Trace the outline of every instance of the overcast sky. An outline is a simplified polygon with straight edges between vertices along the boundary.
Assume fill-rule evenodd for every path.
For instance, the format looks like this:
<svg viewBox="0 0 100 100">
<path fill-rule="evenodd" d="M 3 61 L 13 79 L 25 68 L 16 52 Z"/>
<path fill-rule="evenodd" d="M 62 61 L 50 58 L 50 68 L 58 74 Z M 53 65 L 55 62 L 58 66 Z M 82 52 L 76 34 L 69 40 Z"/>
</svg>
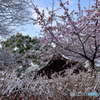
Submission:
<svg viewBox="0 0 100 100">
<path fill-rule="evenodd" d="M 26 25 L 25 28 L 26 30 L 21 32 L 22 34 L 27 35 L 27 34 L 32 37 L 35 36 L 39 36 L 39 34 L 40 26 L 36 25 L 37 26 L 33 26 L 33 24 L 29 24 L 31 25 Z M 38 6 L 40 10 L 40 11 L 44 9 L 46 14 L 48 14 L 47 9 L 46 11 L 46 7 L 50 8 L 51 10 L 52 6 L 52 0 L 34 0 L 36 5 L 38 5 Z M 77 11 L 78 9 L 77 5 L 78 1 L 79 0 L 69 0 L 69 6 L 68 5 L 69 11 L 70 12 L 73 10 Z M 89 8 L 89 0 L 80 0 L 81 5 L 82 9 L 84 7 Z M 58 8 L 59 6 L 59 1 L 58 0 L 54 0 L 55 2 L 55 8 Z M 90 0 L 90 6 L 94 4 L 94 1 L 92 0 Z M 62 0 L 62 2 L 68 1 L 68 0 Z M 60 14 L 61 12 L 62 11 L 57 12 Z M 32 16 L 35 17 L 36 17 L 36 13 L 35 15 Z"/>
</svg>

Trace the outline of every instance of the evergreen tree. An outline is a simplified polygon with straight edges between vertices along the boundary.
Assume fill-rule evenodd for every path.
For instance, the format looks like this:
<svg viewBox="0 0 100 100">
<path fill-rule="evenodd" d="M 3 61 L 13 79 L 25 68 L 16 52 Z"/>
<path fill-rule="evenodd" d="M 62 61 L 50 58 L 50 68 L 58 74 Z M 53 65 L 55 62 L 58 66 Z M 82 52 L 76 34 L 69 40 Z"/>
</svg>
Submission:
<svg viewBox="0 0 100 100">
<path fill-rule="evenodd" d="M 1 43 L 4 47 L 8 47 L 12 49 L 13 52 L 17 52 L 16 51 L 19 53 L 27 53 L 25 52 L 29 50 L 33 47 L 36 51 L 37 49 L 38 51 L 40 46 L 36 44 L 39 43 L 39 39 L 36 37 L 31 38 L 29 35 L 27 35 L 25 36 L 20 33 L 15 34 L 17 35 L 13 35 L 5 41 L 2 41 Z"/>
</svg>

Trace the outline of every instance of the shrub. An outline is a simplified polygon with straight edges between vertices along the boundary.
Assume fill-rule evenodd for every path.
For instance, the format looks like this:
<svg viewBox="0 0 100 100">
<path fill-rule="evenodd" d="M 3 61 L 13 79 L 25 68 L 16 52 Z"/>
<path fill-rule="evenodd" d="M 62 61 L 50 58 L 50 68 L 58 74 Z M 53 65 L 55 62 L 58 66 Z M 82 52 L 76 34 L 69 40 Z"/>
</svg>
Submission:
<svg viewBox="0 0 100 100">
<path fill-rule="evenodd" d="M 100 74 L 98 74 L 96 78 L 94 74 L 92 77 L 86 74 L 82 73 L 81 73 L 77 75 L 70 75 L 70 72 L 66 72 L 66 76 L 64 77 L 59 76 L 59 74 L 56 78 L 54 73 L 52 76 L 52 79 L 48 79 L 46 76 L 42 77 L 38 77 L 35 81 L 34 78 L 35 77 L 25 77 L 24 74 L 19 78 L 16 77 L 16 74 L 14 70 L 12 73 L 7 73 L 7 71 L 3 71 L 5 72 L 0 72 L 0 94 L 1 100 L 35 100 L 69 100 L 94 100 L 99 100 L 100 98 L 100 80 L 97 79 L 100 77 Z M 99 95 L 97 97 L 93 96 L 92 97 L 86 96 L 78 96 L 72 97 L 70 96 L 70 92 L 95 92 L 98 88 Z"/>
</svg>

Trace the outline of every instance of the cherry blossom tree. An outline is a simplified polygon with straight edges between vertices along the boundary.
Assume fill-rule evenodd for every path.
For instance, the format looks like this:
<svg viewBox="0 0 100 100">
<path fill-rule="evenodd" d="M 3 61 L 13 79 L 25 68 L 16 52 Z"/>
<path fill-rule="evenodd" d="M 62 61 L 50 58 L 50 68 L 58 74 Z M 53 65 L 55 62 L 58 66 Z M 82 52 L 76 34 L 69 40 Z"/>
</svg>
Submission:
<svg viewBox="0 0 100 100">
<path fill-rule="evenodd" d="M 45 59 L 49 57 L 53 54 L 55 54 L 59 53 L 63 55 L 67 56 L 71 59 L 78 60 L 80 61 L 87 60 L 89 61 L 92 68 L 93 70 L 94 68 L 94 60 L 100 58 L 100 2 L 99 0 L 95 0 L 95 4 L 89 9 L 84 8 L 82 11 L 81 7 L 80 0 L 78 0 L 78 5 L 77 3 L 78 9 L 78 11 L 77 12 L 73 11 L 70 13 L 68 7 L 69 3 L 68 1 L 63 3 L 62 0 L 59 0 L 60 6 L 59 8 L 55 8 L 54 3 L 55 3 L 54 0 L 51 1 L 53 1 L 51 10 L 47 8 L 48 12 L 48 16 L 46 16 L 45 11 L 39 11 L 38 6 L 35 5 L 34 2 L 31 1 L 32 4 L 37 15 L 37 18 L 32 18 L 34 26 L 35 25 L 37 24 L 41 26 L 41 36 L 43 37 L 40 37 L 41 43 L 44 43 L 43 49 L 45 56 L 44 60 Z M 63 9 L 64 13 L 62 15 L 60 15 L 55 12 L 61 9 Z M 54 48 L 48 52 L 47 53 L 45 48 L 44 50 L 44 47 L 48 47 L 48 50 L 51 46 L 52 47 Z M 71 15 L 72 15 L 72 12 L 76 17 L 73 18 Z"/>
</svg>

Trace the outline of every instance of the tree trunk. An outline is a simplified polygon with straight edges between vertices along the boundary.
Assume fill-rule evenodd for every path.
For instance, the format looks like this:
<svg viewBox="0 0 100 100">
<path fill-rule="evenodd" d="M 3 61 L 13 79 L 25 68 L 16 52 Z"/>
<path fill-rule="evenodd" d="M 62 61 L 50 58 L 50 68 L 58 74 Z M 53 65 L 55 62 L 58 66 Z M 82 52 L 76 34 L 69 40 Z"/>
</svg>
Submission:
<svg viewBox="0 0 100 100">
<path fill-rule="evenodd" d="M 95 65 L 94 60 L 91 61 L 92 69 L 95 70 L 94 65 Z"/>
<path fill-rule="evenodd" d="M 94 60 L 90 60 L 89 62 L 91 70 L 92 70 L 91 75 L 92 76 L 95 69 L 94 66 L 95 65 Z"/>
</svg>

